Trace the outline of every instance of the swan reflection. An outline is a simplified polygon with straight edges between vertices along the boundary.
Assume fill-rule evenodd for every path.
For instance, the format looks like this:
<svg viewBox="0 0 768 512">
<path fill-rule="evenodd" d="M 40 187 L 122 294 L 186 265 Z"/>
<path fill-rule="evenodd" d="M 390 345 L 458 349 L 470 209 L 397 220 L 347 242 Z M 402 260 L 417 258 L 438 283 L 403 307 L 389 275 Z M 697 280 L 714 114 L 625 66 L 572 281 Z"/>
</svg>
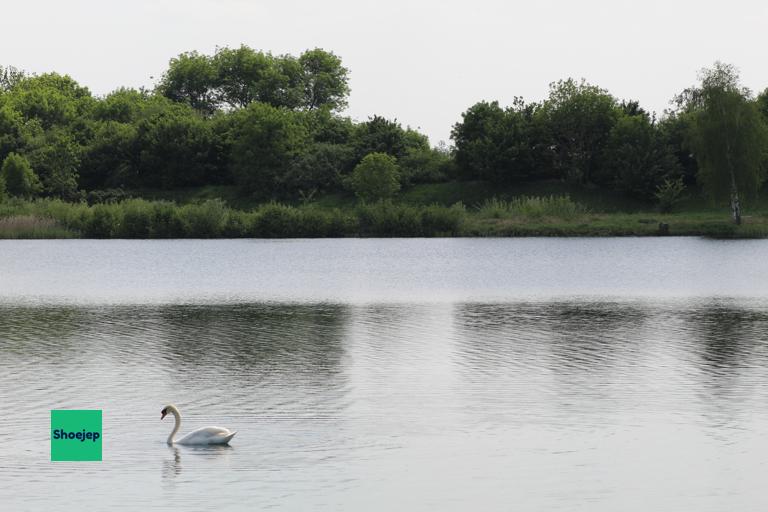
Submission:
<svg viewBox="0 0 768 512">
<path fill-rule="evenodd" d="M 168 450 L 172 453 L 172 458 L 164 460 L 163 463 L 162 476 L 164 480 L 171 480 L 180 475 L 182 469 L 181 464 L 181 459 L 180 450 L 176 447 L 172 446 L 168 446 Z"/>
</svg>

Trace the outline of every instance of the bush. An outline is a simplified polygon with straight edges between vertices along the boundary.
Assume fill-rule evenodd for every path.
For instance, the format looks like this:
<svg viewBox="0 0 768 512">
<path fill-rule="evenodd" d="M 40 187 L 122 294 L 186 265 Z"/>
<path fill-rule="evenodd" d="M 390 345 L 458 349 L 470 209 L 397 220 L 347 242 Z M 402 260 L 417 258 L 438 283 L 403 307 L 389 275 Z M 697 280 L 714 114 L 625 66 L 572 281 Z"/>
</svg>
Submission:
<svg viewBox="0 0 768 512">
<path fill-rule="evenodd" d="M 10 195 L 28 198 L 39 193 L 41 189 L 41 185 L 39 179 L 32 169 L 28 161 L 24 156 L 14 153 L 10 153 L 4 160 L 0 174 L 0 178 L 4 181 L 5 187 L 5 191 Z M 0 191 L 0 198 L 3 196 Z"/>
<path fill-rule="evenodd" d="M 123 218 L 120 228 L 119 236 L 125 238 L 149 238 L 151 230 L 151 226 L 154 210 L 150 202 L 143 200 L 132 200 L 121 203 L 117 208 L 122 210 Z"/>
<path fill-rule="evenodd" d="M 205 200 L 203 203 L 186 205 L 181 208 L 181 218 L 183 219 L 185 228 L 185 234 L 192 238 L 211 238 L 216 237 L 221 234 L 227 222 L 228 210 L 225 203 L 220 199 Z"/>
<path fill-rule="evenodd" d="M 273 202 L 261 207 L 257 210 L 250 229 L 249 230 L 249 235 L 257 238 L 282 238 L 294 236 L 298 221 L 295 208 Z"/>
<path fill-rule="evenodd" d="M 420 236 L 431 236 L 453 234 L 458 232 L 465 215 L 465 208 L 459 203 L 449 208 L 436 205 L 425 207 L 417 207 L 406 205 L 398 205 L 383 200 L 376 203 L 359 205 L 356 211 L 359 223 L 359 230 L 362 235 L 373 236 L 401 236 L 405 237 Z"/>
<path fill-rule="evenodd" d="M 433 205 L 422 208 L 421 215 L 421 229 L 424 236 L 449 235 L 454 235 L 458 233 L 465 215 L 465 209 L 463 203 L 456 203 L 452 207 L 447 208 L 437 205 Z"/>
<path fill-rule="evenodd" d="M 348 185 L 351 189 L 361 200 L 369 202 L 390 198 L 400 189 L 399 170 L 395 158 L 384 153 L 370 153 L 363 158 L 360 163 L 356 166 L 348 180 Z"/>
<path fill-rule="evenodd" d="M 119 232 L 120 218 L 116 215 L 117 209 L 112 205 L 97 205 L 91 208 L 91 215 L 86 221 L 84 226 L 83 233 L 86 238 L 111 238 L 116 236 Z"/>
<path fill-rule="evenodd" d="M 182 238 L 185 234 L 185 226 L 180 214 L 180 208 L 171 202 L 163 201 L 152 203 L 153 207 L 149 234 L 150 238 Z"/>
<path fill-rule="evenodd" d="M 655 196 L 659 204 L 659 208 L 662 213 L 670 213 L 673 209 L 683 198 L 683 192 L 685 188 L 682 176 L 674 180 L 666 179 L 662 185 L 658 186 Z"/>
</svg>

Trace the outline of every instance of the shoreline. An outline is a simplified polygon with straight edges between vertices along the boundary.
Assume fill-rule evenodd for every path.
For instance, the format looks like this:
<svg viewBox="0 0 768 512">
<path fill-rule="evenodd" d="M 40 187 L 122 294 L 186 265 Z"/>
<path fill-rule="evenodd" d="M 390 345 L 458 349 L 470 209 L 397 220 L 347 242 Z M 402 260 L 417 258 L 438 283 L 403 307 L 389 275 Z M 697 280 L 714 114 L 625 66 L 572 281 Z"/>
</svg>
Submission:
<svg viewBox="0 0 768 512">
<path fill-rule="evenodd" d="M 0 204 L 0 239 L 220 239 L 243 238 L 268 239 L 327 238 L 502 237 L 613 237 L 695 236 L 719 239 L 745 239 L 768 238 L 768 213 L 762 211 L 744 216 L 742 225 L 734 225 L 726 211 L 692 211 L 672 213 L 643 212 L 633 213 L 600 213 L 581 208 L 571 208 L 571 203 L 533 204 L 539 208 L 482 207 L 468 208 L 461 202 L 448 206 L 381 202 L 344 207 L 330 207 L 313 204 L 294 206 L 277 203 L 266 203 L 247 210 L 232 208 L 219 199 L 180 205 L 173 202 L 136 199 L 91 205 L 46 199 L 33 201 L 17 200 Z"/>
</svg>

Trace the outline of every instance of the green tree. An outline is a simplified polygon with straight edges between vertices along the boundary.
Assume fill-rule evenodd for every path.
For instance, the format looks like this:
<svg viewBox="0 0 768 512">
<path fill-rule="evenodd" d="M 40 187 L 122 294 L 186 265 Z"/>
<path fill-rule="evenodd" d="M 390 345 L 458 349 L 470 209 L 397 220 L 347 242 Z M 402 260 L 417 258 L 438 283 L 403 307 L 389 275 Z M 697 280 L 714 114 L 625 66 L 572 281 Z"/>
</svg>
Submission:
<svg viewBox="0 0 768 512">
<path fill-rule="evenodd" d="M 45 130 L 56 126 L 62 126 L 73 127 L 89 116 L 95 102 L 88 89 L 81 86 L 69 76 L 52 73 L 27 77 L 18 81 L 7 94 L 7 104 L 16 111 L 20 113 L 25 120 L 37 119 Z"/>
<path fill-rule="evenodd" d="M 246 108 L 234 113 L 233 125 L 231 133 L 231 169 L 236 182 L 248 193 L 262 197 L 270 197 L 281 193 L 283 180 L 296 158 L 301 154 L 307 143 L 308 135 L 305 124 L 298 118 L 297 114 L 286 109 L 278 108 L 262 103 L 254 102 Z"/>
<path fill-rule="evenodd" d="M 97 102 L 93 110 L 93 119 L 100 121 L 114 121 L 122 123 L 134 123 L 143 117 L 145 111 L 150 108 L 150 104 L 155 103 L 155 104 L 169 101 L 161 97 L 157 98 L 151 97 L 146 91 L 142 91 L 126 88 L 119 88 Z"/>
<path fill-rule="evenodd" d="M 356 125 L 352 134 L 351 142 L 355 148 L 358 161 L 368 154 L 373 153 L 385 153 L 398 159 L 404 158 L 410 149 L 429 148 L 428 139 L 423 135 L 409 128 L 405 129 L 395 120 L 391 121 L 381 116 L 375 115 L 367 121 Z"/>
<path fill-rule="evenodd" d="M 9 153 L 20 150 L 25 144 L 25 133 L 23 127 L 24 123 L 21 115 L 9 106 L 4 104 L 0 97 L 0 160 L 4 159 Z"/>
<path fill-rule="evenodd" d="M 347 106 L 347 97 L 350 91 L 348 84 L 348 70 L 343 66 L 340 58 L 332 53 L 318 48 L 303 52 L 298 60 L 302 73 L 303 105 L 306 109 L 312 110 L 317 108 L 326 107 L 332 110 L 340 110 Z"/>
<path fill-rule="evenodd" d="M 684 92 L 679 99 L 693 115 L 690 137 L 690 144 L 699 165 L 699 181 L 714 200 L 729 198 L 733 221 L 737 224 L 741 224 L 741 202 L 744 196 L 754 196 L 765 179 L 766 149 L 768 145 L 768 133 L 765 122 L 750 94 L 749 90 L 740 86 L 738 72 L 732 65 L 716 62 L 713 68 L 701 70 L 701 86 Z"/>
<path fill-rule="evenodd" d="M 447 180 L 450 166 L 452 160 L 448 152 L 432 148 L 410 148 L 404 157 L 398 162 L 401 169 L 401 180 L 403 187 L 416 183 L 429 183 L 442 182 Z"/>
<path fill-rule="evenodd" d="M 28 160 L 23 156 L 15 153 L 11 153 L 4 159 L 0 174 L 6 190 L 8 194 L 21 197 L 28 198 L 40 192 L 41 185 L 37 176 L 32 169 Z"/>
<path fill-rule="evenodd" d="M 354 154 L 351 147 L 341 144 L 319 143 L 313 143 L 300 152 L 292 162 L 281 181 L 286 192 L 293 194 L 307 194 L 313 191 L 327 191 L 338 187 L 341 178 L 346 172 L 347 168 L 353 165 Z"/>
<path fill-rule="evenodd" d="M 510 183 L 531 178 L 539 172 L 534 153 L 536 142 L 533 135 L 533 117 L 536 105 L 526 105 L 517 98 L 513 107 L 504 110 L 497 102 L 479 102 L 468 109 L 462 116 L 462 121 L 454 126 L 451 136 L 456 146 L 456 161 L 465 179 L 473 179 L 486 180 L 496 184 Z"/>
<path fill-rule="evenodd" d="M 164 74 L 157 88 L 161 94 L 174 101 L 186 103 L 198 111 L 206 115 L 212 114 L 216 108 L 215 90 L 218 84 L 217 72 L 211 57 L 193 51 L 181 54 L 177 57 L 170 60 L 168 69 Z"/>
<path fill-rule="evenodd" d="M 612 183 L 615 188 L 629 195 L 644 199 L 653 199 L 658 187 L 668 178 L 674 178 L 680 174 L 679 165 L 671 149 L 662 138 L 655 124 L 645 115 L 622 116 L 611 130 L 608 138 L 604 154 L 605 162 L 600 172 L 605 174 L 600 179 L 605 183 Z"/>
<path fill-rule="evenodd" d="M 136 154 L 139 149 L 137 142 L 137 124 L 112 121 L 94 123 L 92 136 L 83 151 L 81 164 L 79 168 L 79 186 L 86 190 L 127 187 L 137 185 L 136 174 L 139 159 Z"/>
<path fill-rule="evenodd" d="M 602 152 L 609 135 L 621 112 L 615 98 L 606 91 L 583 81 L 577 82 L 571 79 L 551 84 L 549 97 L 543 104 L 540 112 L 551 136 L 554 168 L 559 176 L 569 181 L 584 184 L 594 182 L 593 177 L 603 159 Z"/>
<path fill-rule="evenodd" d="M 78 190 L 78 170 L 81 162 L 82 148 L 71 133 L 62 128 L 56 128 L 39 135 L 30 143 L 30 148 L 27 154 L 32 168 L 36 170 L 42 183 L 43 191 L 46 195 L 57 197 L 67 200 L 78 200 L 80 196 Z"/>
<path fill-rule="evenodd" d="M 677 112 L 668 112 L 657 124 L 660 137 L 673 153 L 680 168 L 681 174 L 683 181 L 686 186 L 693 186 L 697 185 L 698 166 L 696 159 L 692 152 L 688 141 L 694 116 L 688 112 L 679 111 Z"/>
<path fill-rule="evenodd" d="M 282 75 L 281 70 L 275 58 L 269 53 L 258 52 L 242 44 L 239 48 L 233 49 L 226 47 L 218 49 L 212 60 L 217 76 L 217 94 L 219 101 L 228 105 L 232 108 L 243 108 L 255 100 L 273 104 L 278 95 L 274 91 L 283 88 L 287 78 Z"/>
<path fill-rule="evenodd" d="M 200 185 L 221 182 L 220 173 L 214 172 L 223 168 L 216 140 L 212 130 L 212 124 L 198 113 L 183 105 L 170 105 L 169 107 L 139 122 L 136 126 L 136 145 L 138 149 L 136 185 L 147 187 L 159 187 L 167 189 Z M 130 133 L 126 133 L 117 136 L 130 137 Z"/>
<path fill-rule="evenodd" d="M 349 178 L 348 183 L 353 192 L 363 201 L 370 202 L 382 199 L 389 199 L 400 189 L 399 174 L 399 169 L 395 158 L 384 153 L 372 153 L 365 156 L 355 168 Z"/>
</svg>

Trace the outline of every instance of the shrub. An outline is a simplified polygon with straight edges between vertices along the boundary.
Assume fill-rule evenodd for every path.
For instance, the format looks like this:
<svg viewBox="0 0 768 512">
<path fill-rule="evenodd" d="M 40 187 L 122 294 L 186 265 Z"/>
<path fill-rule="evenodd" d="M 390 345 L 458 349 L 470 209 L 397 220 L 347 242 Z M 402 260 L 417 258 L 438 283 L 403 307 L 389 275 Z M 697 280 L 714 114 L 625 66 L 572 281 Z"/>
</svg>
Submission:
<svg viewBox="0 0 768 512">
<path fill-rule="evenodd" d="M 152 216 L 149 236 L 152 238 L 179 238 L 185 236 L 185 226 L 180 214 L 180 209 L 174 203 L 165 201 L 153 202 Z"/>
<path fill-rule="evenodd" d="M 184 221 L 185 231 L 186 235 L 192 238 L 210 238 L 218 236 L 223 230 L 226 224 L 228 215 L 228 209 L 225 203 L 220 199 L 211 199 L 198 204 L 194 204 L 186 205 L 181 208 L 181 217 Z"/>
<path fill-rule="evenodd" d="M 659 208 L 662 213 L 670 213 L 673 209 L 683 198 L 682 194 L 685 188 L 682 176 L 674 180 L 666 179 L 662 185 L 658 186 L 655 196 L 659 204 Z"/>
<path fill-rule="evenodd" d="M 41 192 L 41 185 L 39 179 L 32 169 L 28 161 L 24 156 L 14 153 L 10 153 L 5 159 L 0 172 L 0 176 L 4 182 L 6 192 L 10 195 L 28 198 Z"/>
<path fill-rule="evenodd" d="M 454 235 L 458 233 L 465 215 L 465 209 L 463 203 L 456 203 L 450 208 L 434 205 L 422 208 L 421 213 L 421 229 L 424 236 L 449 235 Z"/>
<path fill-rule="evenodd" d="M 384 153 L 370 153 L 363 158 L 353 171 L 347 182 L 352 191 L 362 200 L 368 202 L 391 198 L 400 188 L 400 181 L 399 170 L 395 158 Z"/>
<path fill-rule="evenodd" d="M 119 233 L 120 237 L 129 238 L 150 238 L 151 226 L 154 210 L 150 202 L 143 200 L 130 200 L 119 204 L 116 209 L 122 209 L 123 217 Z"/>
<path fill-rule="evenodd" d="M 256 213 L 249 231 L 249 235 L 257 238 L 283 238 L 293 236 L 296 228 L 298 219 L 296 214 L 297 210 L 288 206 L 273 202 L 259 208 Z"/>
<path fill-rule="evenodd" d="M 117 210 L 111 205 L 97 205 L 91 208 L 91 215 L 86 221 L 84 226 L 83 233 L 86 238 L 110 238 L 115 236 L 119 230 L 120 220 L 117 215 Z"/>
</svg>

